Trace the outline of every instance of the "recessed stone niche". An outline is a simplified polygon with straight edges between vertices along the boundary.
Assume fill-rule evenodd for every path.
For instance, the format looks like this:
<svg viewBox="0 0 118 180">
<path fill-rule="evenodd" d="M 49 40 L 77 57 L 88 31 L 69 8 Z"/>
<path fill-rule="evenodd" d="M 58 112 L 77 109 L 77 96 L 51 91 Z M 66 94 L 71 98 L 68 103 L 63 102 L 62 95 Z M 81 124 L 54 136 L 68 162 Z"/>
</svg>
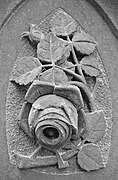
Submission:
<svg viewBox="0 0 118 180">
<path fill-rule="evenodd" d="M 22 32 L 21 39 L 24 43 L 20 51 L 14 64 L 10 79 L 8 90 L 6 108 L 6 125 L 8 146 L 11 163 L 15 164 L 20 169 L 38 168 L 39 171 L 54 174 L 62 174 L 79 173 L 85 171 L 91 171 L 106 167 L 110 150 L 111 138 L 112 110 L 111 96 L 108 79 L 99 52 L 97 48 L 98 44 L 94 37 L 89 35 L 80 24 L 78 20 L 75 19 L 62 8 L 58 8 L 47 16 L 43 21 L 38 24 L 30 24 L 29 30 Z"/>
</svg>

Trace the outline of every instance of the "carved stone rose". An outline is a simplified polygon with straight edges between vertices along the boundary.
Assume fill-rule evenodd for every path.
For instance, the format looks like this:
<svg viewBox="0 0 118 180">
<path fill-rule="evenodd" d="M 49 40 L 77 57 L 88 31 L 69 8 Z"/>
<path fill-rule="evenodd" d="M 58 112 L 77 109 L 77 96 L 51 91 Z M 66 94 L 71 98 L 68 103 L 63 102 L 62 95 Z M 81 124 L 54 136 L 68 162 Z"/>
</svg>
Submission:
<svg viewBox="0 0 118 180">
<path fill-rule="evenodd" d="M 13 124 L 14 138 L 8 129 L 7 133 L 9 150 L 11 161 L 16 163 L 19 168 L 32 168 L 37 167 L 42 168 L 46 168 L 47 172 L 52 171 L 51 167 L 54 168 L 53 171 L 60 171 L 62 168 L 66 173 L 66 169 L 70 168 L 69 172 L 73 172 L 73 165 L 74 163 L 75 172 L 79 172 L 80 168 L 87 171 L 96 170 L 105 167 L 107 163 L 110 148 L 111 118 L 111 100 L 108 81 L 97 49 L 97 43 L 94 38 L 87 34 L 79 24 L 71 16 L 61 9 L 59 9 L 52 13 L 54 13 L 48 21 L 48 27 L 44 28 L 47 20 L 43 21 L 40 25 L 30 25 L 30 30 L 22 33 L 22 38 L 25 43 L 13 69 L 9 86 L 7 102 L 7 121 L 10 127 L 10 121 Z"/>
</svg>

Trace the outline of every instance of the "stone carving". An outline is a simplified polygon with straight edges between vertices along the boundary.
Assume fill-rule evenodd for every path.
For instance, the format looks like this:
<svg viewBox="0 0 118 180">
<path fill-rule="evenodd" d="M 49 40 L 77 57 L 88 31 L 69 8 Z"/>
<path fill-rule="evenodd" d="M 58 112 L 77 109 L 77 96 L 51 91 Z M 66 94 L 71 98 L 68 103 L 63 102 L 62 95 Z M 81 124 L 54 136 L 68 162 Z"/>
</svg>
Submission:
<svg viewBox="0 0 118 180">
<path fill-rule="evenodd" d="M 30 30 L 22 33 L 23 47 L 14 66 L 10 80 L 7 98 L 7 120 L 6 124 L 9 152 L 12 163 L 16 163 L 19 168 L 29 168 L 38 167 L 48 172 L 65 173 L 78 172 L 84 170 L 88 171 L 95 170 L 105 167 L 107 163 L 111 140 L 111 128 L 112 124 L 111 120 L 112 116 L 111 111 L 112 110 L 109 86 L 105 72 L 97 48 L 97 42 L 87 33 L 83 29 L 78 22 L 63 10 L 59 8 L 45 19 L 40 25 L 30 25 Z M 59 172 L 61 168 L 63 171 Z"/>
</svg>

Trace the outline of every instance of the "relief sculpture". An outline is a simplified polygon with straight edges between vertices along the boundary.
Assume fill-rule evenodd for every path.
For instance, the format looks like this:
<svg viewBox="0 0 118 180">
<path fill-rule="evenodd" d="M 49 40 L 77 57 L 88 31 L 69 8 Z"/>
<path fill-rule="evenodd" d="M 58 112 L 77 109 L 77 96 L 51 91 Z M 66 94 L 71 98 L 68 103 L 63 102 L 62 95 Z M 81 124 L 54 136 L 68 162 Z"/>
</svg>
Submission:
<svg viewBox="0 0 118 180">
<path fill-rule="evenodd" d="M 82 171 L 87 171 L 96 170 L 106 167 L 110 150 L 111 138 L 112 116 L 112 108 L 110 90 L 105 70 L 99 53 L 97 47 L 97 41 L 87 33 L 76 20 L 63 10 L 60 7 L 51 14 L 42 22 L 38 25 L 34 24 L 30 24 L 29 31 L 22 32 L 22 39 L 23 45 L 13 68 L 10 79 L 7 96 L 6 116 L 6 128 L 9 154 L 11 162 L 16 165 L 20 169 L 34 168 L 38 167 L 40 171 L 44 172 L 60 174 L 76 173 Z"/>
</svg>

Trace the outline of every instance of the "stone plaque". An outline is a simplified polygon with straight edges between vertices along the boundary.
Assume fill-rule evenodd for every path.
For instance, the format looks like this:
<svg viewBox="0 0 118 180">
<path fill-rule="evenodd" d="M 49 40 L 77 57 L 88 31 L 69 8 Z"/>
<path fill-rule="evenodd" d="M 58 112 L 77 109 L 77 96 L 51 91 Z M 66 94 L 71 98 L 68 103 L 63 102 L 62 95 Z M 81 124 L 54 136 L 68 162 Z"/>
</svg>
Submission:
<svg viewBox="0 0 118 180">
<path fill-rule="evenodd" d="M 80 24 L 78 20 L 73 18 L 69 13 L 62 9 L 58 8 L 46 17 L 43 21 L 38 24 L 30 24 L 28 29 L 21 34 L 22 48 L 18 55 L 12 70 L 7 94 L 6 113 L 6 127 L 8 148 L 10 161 L 20 169 L 38 168 L 40 172 L 55 174 L 68 174 L 79 173 L 85 171 L 91 171 L 106 167 L 108 161 L 111 142 L 112 112 L 112 108 L 111 97 L 108 79 L 104 68 L 100 53 L 97 48 L 98 44 L 96 40 L 87 33 Z"/>
</svg>

